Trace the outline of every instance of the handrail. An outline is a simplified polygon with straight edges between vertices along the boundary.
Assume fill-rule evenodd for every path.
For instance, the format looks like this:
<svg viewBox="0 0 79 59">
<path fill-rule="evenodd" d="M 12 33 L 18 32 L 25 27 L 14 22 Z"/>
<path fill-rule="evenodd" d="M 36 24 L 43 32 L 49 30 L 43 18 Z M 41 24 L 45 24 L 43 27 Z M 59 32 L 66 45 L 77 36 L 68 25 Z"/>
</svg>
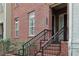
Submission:
<svg viewBox="0 0 79 59">
<path fill-rule="evenodd" d="M 45 34 L 47 33 L 45 33 L 41 35 L 38 39 L 40 38 Z M 33 39 L 26 43 L 27 44 L 33 40 L 34 38 Z M 31 42 L 30 46 L 32 44 Z M 36 35 L 36 37 L 37 37 L 37 36 Z M 23 46 L 24 46 L 24 45 L 23 44 Z M 27 47 L 28 47 L 28 46 L 27 45 Z"/>
<path fill-rule="evenodd" d="M 39 33 L 35 36 L 25 43 L 23 45 L 27 44 L 29 42 L 40 34 L 46 30 L 48 31 L 48 29 L 45 29 Z"/>
<path fill-rule="evenodd" d="M 51 30 L 45 29 L 39 33 L 28 41 L 26 42 L 22 45 L 22 49 L 20 49 L 17 51 L 23 50 L 23 56 L 24 54 L 25 50 L 24 52 L 25 48 L 25 45 L 27 45 L 34 39 L 40 35 L 40 34 L 44 32 L 45 33 L 41 35 L 38 39 L 48 32 L 48 31 L 52 31 Z M 33 43 L 29 44 L 32 45 L 32 44 Z M 28 48 L 29 46 L 26 47 Z M 36 38 L 36 40 L 37 40 L 37 39 Z"/>
<path fill-rule="evenodd" d="M 29 40 L 29 41 L 23 44 L 21 49 L 17 50 L 20 52 L 22 50 L 22 53 L 24 53 L 22 54 L 24 56 L 26 53 L 25 52 L 29 50 L 25 50 L 25 47 L 26 49 L 30 48 L 30 45 L 32 45 L 34 43 L 34 41 L 36 41 L 37 39 L 40 40 L 40 37 L 42 37 L 45 33 L 48 33 L 48 31 L 51 31 L 52 30 L 45 29 Z M 40 47 L 43 49 L 41 51 L 43 51 L 44 48 L 46 48 L 50 44 L 50 42 L 52 40 L 52 38 L 56 37 L 57 35 L 61 34 L 64 30 L 63 29 L 65 28 L 63 27 L 59 30 L 53 36 L 49 38 L 49 40 L 44 45 Z M 38 35 L 43 34 L 41 36 Z M 35 40 L 32 42 L 33 39 Z M 26 54 L 29 55 L 29 54 Z M 37 38 L 35 39 L 35 38 Z M 42 44 L 40 43 L 40 44 Z M 25 45 L 27 45 L 25 46 Z M 62 31 L 63 30 L 63 31 Z M 44 32 L 44 33 L 43 33 Z M 31 44 L 30 43 L 31 43 Z M 36 43 L 35 43 L 36 44 Z M 30 44 L 30 45 L 29 45 Z M 38 52 L 38 51 L 37 51 Z M 27 52 L 28 53 L 28 52 Z"/>
<path fill-rule="evenodd" d="M 64 31 L 64 27 L 63 27 L 59 30 L 50 38 L 49 39 L 42 47 L 41 53 L 42 51 L 42 57 L 44 54 L 44 49 L 46 49 L 49 45 L 50 43 L 51 45 L 51 40 L 54 41 L 52 39 L 59 35 Z M 59 52 L 58 55 L 60 54 Z"/>
<path fill-rule="evenodd" d="M 45 43 L 43 47 L 44 47 L 48 44 L 51 39 L 52 41 L 52 37 L 53 38 L 60 32 L 65 28 L 63 26 L 59 31 L 54 34 L 50 39 L 49 37 L 49 41 L 46 43 Z"/>
<path fill-rule="evenodd" d="M 24 50 L 23 49 L 19 49 L 18 51 L 18 55 L 20 55 L 20 51 Z"/>
</svg>

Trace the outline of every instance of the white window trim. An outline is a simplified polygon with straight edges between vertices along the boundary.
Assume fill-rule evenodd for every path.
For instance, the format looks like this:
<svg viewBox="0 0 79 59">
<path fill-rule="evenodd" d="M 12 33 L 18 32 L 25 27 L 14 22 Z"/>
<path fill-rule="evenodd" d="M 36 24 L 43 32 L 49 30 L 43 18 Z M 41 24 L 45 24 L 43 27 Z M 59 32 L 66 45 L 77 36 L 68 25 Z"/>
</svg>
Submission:
<svg viewBox="0 0 79 59">
<path fill-rule="evenodd" d="M 16 25 L 17 24 L 18 24 L 18 28 L 19 26 L 19 21 L 18 21 L 16 22 L 15 23 L 15 27 Z M 18 29 L 20 28 L 17 29 L 16 27 L 16 30 L 20 30 Z"/>
<path fill-rule="evenodd" d="M 16 35 L 16 31 L 19 31 L 19 20 L 16 22 L 16 19 L 15 20 L 15 36 L 18 37 L 20 35 Z M 18 29 L 16 29 L 16 23 L 17 23 L 18 23 Z"/>
<path fill-rule="evenodd" d="M 34 22 L 35 21 L 35 17 L 35 12 L 32 12 L 31 13 L 30 13 L 29 14 L 29 36 L 35 36 L 35 23 L 32 27 L 30 24 L 30 19 L 33 18 L 34 18 Z M 30 34 L 30 28 L 33 27 L 34 29 L 34 34 Z M 33 13 L 34 13 L 34 14 L 30 14 L 32 13 Z"/>
</svg>

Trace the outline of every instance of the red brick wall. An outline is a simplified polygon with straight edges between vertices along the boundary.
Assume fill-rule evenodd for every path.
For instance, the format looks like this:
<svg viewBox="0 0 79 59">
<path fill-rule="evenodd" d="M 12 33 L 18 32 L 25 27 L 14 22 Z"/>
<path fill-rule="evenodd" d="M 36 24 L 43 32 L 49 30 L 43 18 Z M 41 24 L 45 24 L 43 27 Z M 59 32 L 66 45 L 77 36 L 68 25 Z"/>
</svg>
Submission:
<svg viewBox="0 0 79 59">
<path fill-rule="evenodd" d="M 23 4 L 19 3 L 18 6 L 14 7 L 16 6 L 13 4 L 12 5 L 12 27 L 11 25 L 12 29 L 12 38 L 15 39 L 16 39 L 15 32 L 15 19 L 14 18 L 18 16 L 19 18 L 19 22 L 20 24 L 19 29 L 20 27 L 19 34 L 20 32 L 18 39 L 23 40 L 27 40 L 29 36 L 29 24 L 28 13 L 34 10 L 35 10 L 35 16 L 36 14 L 35 19 L 35 23 L 36 21 L 35 26 L 36 28 L 35 29 L 36 33 L 38 33 L 44 29 L 47 28 L 49 29 L 49 5 L 47 4 L 38 3 L 40 4 L 35 4 L 31 3 L 33 4 L 30 4 L 26 3 L 28 4 Z M 48 25 L 47 25 L 43 24 L 46 22 L 45 21 L 46 17 L 48 21 Z"/>
<path fill-rule="evenodd" d="M 68 56 L 68 41 L 61 41 L 61 54 L 59 55 L 64 56 Z"/>
<path fill-rule="evenodd" d="M 35 29 L 36 33 L 38 33 L 44 29 L 47 28 L 47 29 L 51 29 L 52 24 L 51 26 L 52 19 L 50 18 L 52 17 L 51 14 L 51 9 L 50 9 L 48 4 L 44 4 L 40 3 L 39 4 L 35 4 L 31 3 L 33 4 L 30 4 L 26 3 L 28 4 L 23 4 L 19 3 L 18 6 L 15 7 L 14 4 L 11 4 L 12 8 L 11 7 L 12 13 L 11 26 L 12 27 L 11 29 L 12 33 L 11 31 L 12 35 L 11 35 L 13 40 L 15 41 L 16 38 L 15 33 L 15 17 L 17 17 L 18 15 L 19 19 L 19 24 L 20 22 L 19 26 L 20 30 L 19 31 L 19 36 L 17 40 L 20 41 L 20 40 L 23 41 L 29 39 L 29 24 L 28 13 L 34 10 L 35 12 Z M 68 43 L 63 41 L 61 43 L 61 55 L 68 55 Z M 46 17 L 48 21 L 48 25 L 45 25 L 45 21 Z"/>
</svg>

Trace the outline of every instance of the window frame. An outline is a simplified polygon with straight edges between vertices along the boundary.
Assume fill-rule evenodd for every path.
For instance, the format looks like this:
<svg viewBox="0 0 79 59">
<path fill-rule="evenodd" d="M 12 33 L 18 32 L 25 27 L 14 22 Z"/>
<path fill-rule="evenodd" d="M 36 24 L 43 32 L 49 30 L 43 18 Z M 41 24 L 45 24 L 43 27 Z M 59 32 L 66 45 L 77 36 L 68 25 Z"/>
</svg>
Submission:
<svg viewBox="0 0 79 59">
<path fill-rule="evenodd" d="M 29 36 L 35 36 L 35 11 L 32 11 L 32 12 L 28 13 L 29 15 L 28 18 L 29 18 Z M 31 25 L 31 21 L 33 25 Z M 32 33 L 31 33 L 31 30 L 32 30 Z M 31 28 L 33 28 L 31 29 Z M 32 29 L 33 29 L 33 30 Z"/>
<path fill-rule="evenodd" d="M 59 25 L 60 23 L 60 19 L 61 21 L 60 17 L 65 15 L 66 14 L 68 13 L 63 13 L 61 14 L 60 14 L 58 18 L 59 18 Z M 59 27 L 60 29 L 60 26 Z"/>
<path fill-rule="evenodd" d="M 19 36 L 19 17 L 15 17 L 15 36 L 18 37 Z M 18 31 L 18 36 L 17 34 Z M 17 26 L 18 28 L 16 28 Z"/>
</svg>

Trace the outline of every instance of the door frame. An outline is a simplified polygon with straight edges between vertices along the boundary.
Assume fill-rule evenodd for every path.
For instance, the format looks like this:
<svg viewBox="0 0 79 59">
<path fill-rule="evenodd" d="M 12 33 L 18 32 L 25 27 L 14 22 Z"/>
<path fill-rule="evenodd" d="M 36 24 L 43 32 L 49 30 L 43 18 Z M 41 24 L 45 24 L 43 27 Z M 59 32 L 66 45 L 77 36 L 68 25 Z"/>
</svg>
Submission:
<svg viewBox="0 0 79 59">
<path fill-rule="evenodd" d="M 69 40 L 67 39 L 67 34 L 68 32 L 67 32 L 68 30 L 67 30 L 67 23 L 66 23 L 66 27 L 65 27 L 65 19 L 64 19 L 64 41 L 66 41 Z M 64 16 L 64 15 L 67 15 L 67 12 L 60 14 L 59 17 L 63 15 Z M 59 29 L 59 24 L 58 24 L 58 29 Z M 68 21 L 67 19 L 66 22 Z M 66 35 L 66 38 L 65 35 Z M 60 20 L 60 18 L 59 19 Z M 67 18 L 68 19 L 68 18 Z"/>
<path fill-rule="evenodd" d="M 1 27 L 2 37 L 0 38 L 3 38 L 3 23 L 0 23 Z"/>
<path fill-rule="evenodd" d="M 62 13 L 60 14 L 59 14 L 58 19 L 59 21 L 60 20 L 60 16 L 67 14 L 68 13 Z M 60 24 L 58 20 L 58 28 L 59 30 L 59 24 Z"/>
<path fill-rule="evenodd" d="M 51 27 L 54 27 L 52 28 L 52 32 L 54 32 L 52 35 L 56 33 L 56 23 L 55 23 L 57 21 L 55 20 L 56 18 L 55 18 L 55 15 L 52 15 L 52 25 L 54 23 L 54 26 Z M 54 18 L 53 18 L 54 17 Z M 54 21 L 54 22 L 53 22 Z M 54 29 L 53 29 L 54 28 Z"/>
</svg>

